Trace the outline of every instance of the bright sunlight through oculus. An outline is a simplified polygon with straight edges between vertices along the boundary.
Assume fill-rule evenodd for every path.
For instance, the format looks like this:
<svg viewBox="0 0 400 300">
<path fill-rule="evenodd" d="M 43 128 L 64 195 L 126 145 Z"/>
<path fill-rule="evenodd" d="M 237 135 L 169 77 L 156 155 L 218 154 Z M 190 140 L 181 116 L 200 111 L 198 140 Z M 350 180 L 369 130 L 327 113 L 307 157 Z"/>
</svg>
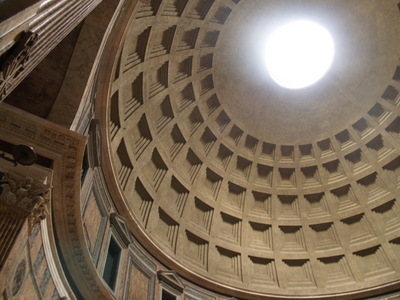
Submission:
<svg viewBox="0 0 400 300">
<path fill-rule="evenodd" d="M 267 42 L 266 51 L 266 62 L 268 71 L 273 80 L 278 84 L 283 87 L 291 89 L 300 89 L 312 85 L 322 78 L 329 70 L 332 64 L 334 56 L 334 42 L 329 32 L 321 26 L 313 22 L 307 21 L 297 21 L 283 26 L 277 29 L 270 37 Z"/>
</svg>

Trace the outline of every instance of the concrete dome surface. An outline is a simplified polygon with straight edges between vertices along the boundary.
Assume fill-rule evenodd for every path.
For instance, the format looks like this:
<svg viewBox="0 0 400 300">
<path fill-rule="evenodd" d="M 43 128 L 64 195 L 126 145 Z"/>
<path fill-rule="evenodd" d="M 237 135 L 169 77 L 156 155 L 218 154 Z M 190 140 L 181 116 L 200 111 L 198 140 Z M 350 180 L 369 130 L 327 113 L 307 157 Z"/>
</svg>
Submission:
<svg viewBox="0 0 400 300">
<path fill-rule="evenodd" d="M 142 236 L 142 242 L 151 246 L 156 256 L 166 261 L 183 276 L 218 291 L 239 291 L 246 295 L 285 297 L 303 296 L 328 297 L 376 288 L 399 279 L 399 257 L 400 205 L 398 201 L 400 182 L 400 124 L 399 109 L 400 68 L 398 62 L 400 51 L 400 20 L 397 5 L 391 1 L 278 1 L 220 0 L 210 1 L 190 0 L 186 1 L 152 1 L 139 7 L 133 16 L 114 66 L 115 73 L 110 88 L 108 123 L 114 172 L 124 204 Z M 326 27 L 335 39 L 336 55 L 331 70 L 320 82 L 303 90 L 287 90 L 275 84 L 267 74 L 260 56 L 264 40 L 280 24 L 297 19 L 309 19 Z"/>
</svg>

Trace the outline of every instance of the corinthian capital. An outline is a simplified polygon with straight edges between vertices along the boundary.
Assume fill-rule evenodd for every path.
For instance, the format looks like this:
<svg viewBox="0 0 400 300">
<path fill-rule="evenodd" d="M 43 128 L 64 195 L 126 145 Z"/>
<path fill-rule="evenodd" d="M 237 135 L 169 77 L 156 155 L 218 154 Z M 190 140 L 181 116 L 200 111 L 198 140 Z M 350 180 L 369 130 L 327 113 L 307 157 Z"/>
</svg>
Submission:
<svg viewBox="0 0 400 300">
<path fill-rule="evenodd" d="M 0 203 L 5 205 L 19 208 L 26 212 L 30 220 L 31 226 L 43 219 L 47 216 L 48 212 L 47 205 L 49 201 L 49 187 L 45 185 L 35 182 L 31 177 L 17 178 L 9 174 L 2 174 L 0 181 Z"/>
</svg>

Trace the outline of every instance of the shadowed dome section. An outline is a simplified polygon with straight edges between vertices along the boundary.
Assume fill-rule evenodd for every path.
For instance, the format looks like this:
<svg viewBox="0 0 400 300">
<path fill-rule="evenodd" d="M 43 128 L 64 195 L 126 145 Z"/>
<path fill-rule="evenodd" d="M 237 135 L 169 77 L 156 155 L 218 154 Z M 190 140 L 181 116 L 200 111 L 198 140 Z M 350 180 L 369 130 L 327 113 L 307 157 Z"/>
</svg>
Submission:
<svg viewBox="0 0 400 300">
<path fill-rule="evenodd" d="M 109 131 L 115 175 L 129 212 L 146 235 L 141 242 L 154 245 L 154 255 L 164 258 L 179 274 L 212 289 L 253 299 L 254 295 L 281 297 L 311 296 L 320 297 L 358 293 L 400 280 L 400 268 L 398 258 L 400 230 L 400 124 L 398 91 L 400 87 L 399 48 L 399 12 L 394 2 L 370 1 L 304 1 L 299 8 L 292 1 L 224 0 L 153 0 L 148 4 L 141 4 L 133 18 L 116 65 L 109 101 Z M 259 23 L 273 31 L 277 20 L 305 11 L 324 20 L 338 37 L 337 46 L 339 63 L 315 86 L 296 92 L 275 87 L 247 60 L 253 53 L 249 44 L 239 38 L 245 36 L 254 37 Z"/>
</svg>

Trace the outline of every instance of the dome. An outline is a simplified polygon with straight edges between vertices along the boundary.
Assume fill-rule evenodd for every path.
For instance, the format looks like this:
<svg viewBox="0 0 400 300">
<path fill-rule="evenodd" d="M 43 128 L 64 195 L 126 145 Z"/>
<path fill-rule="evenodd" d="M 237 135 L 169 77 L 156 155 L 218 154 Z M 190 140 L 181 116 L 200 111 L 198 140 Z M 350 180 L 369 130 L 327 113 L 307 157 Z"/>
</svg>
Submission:
<svg viewBox="0 0 400 300">
<path fill-rule="evenodd" d="M 330 297 L 374 289 L 399 279 L 398 246 L 395 242 L 400 228 L 398 195 L 400 186 L 399 84 L 400 20 L 397 5 L 390 1 L 339 1 L 187 0 L 143 2 L 132 16 L 110 68 L 110 86 L 106 113 L 103 117 L 107 124 L 110 167 L 109 184 L 114 186 L 116 206 L 127 219 L 140 242 L 158 259 L 187 279 L 215 291 L 250 299 L 257 297 Z M 317 22 L 329 31 L 335 41 L 336 53 L 331 69 L 319 82 L 301 90 L 285 89 L 276 84 L 267 73 L 261 57 L 266 38 L 280 25 L 300 19 Z"/>
<path fill-rule="evenodd" d="M 400 34 L 399 1 L 367 0 L 117 0 L 0 0 L 0 96 L 0 292 L 2 299 L 171 299 L 200 300 L 245 299 L 397 299 L 400 295 L 400 63 Z M 319 24 L 332 38 L 335 50 L 333 59 L 318 81 L 298 88 L 282 86 L 266 63 L 271 38 L 288 24 Z M 319 37 L 311 49 L 304 51 L 310 41 L 301 29 L 279 52 L 290 55 L 282 61 L 288 70 L 297 65 L 311 69 L 303 54 L 312 60 L 321 53 Z M 30 149 L 19 154 L 32 157 L 29 162 L 18 159 L 15 149 Z"/>
</svg>

